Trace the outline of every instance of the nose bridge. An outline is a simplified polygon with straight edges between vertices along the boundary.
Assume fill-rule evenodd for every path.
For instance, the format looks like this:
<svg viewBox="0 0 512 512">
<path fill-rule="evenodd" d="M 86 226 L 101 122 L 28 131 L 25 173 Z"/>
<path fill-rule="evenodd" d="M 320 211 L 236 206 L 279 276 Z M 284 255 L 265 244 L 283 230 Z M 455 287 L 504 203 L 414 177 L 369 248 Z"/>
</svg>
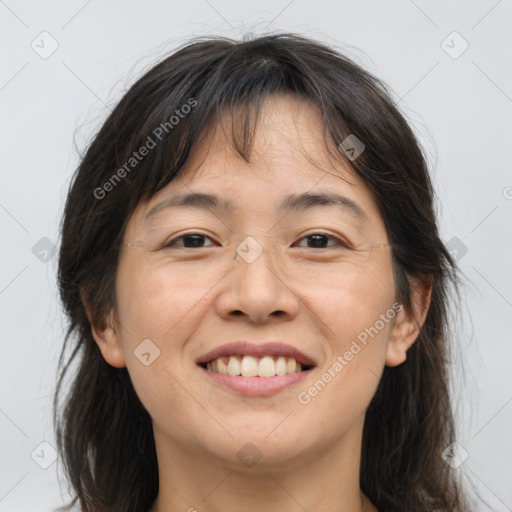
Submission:
<svg viewBox="0 0 512 512">
<path fill-rule="evenodd" d="M 233 263 L 232 280 L 227 294 L 221 302 L 223 313 L 228 314 L 234 311 L 241 311 L 253 319 L 261 321 L 274 312 L 283 312 L 293 316 L 298 311 L 298 299 L 290 288 L 290 284 L 286 282 L 279 255 L 276 251 L 277 247 L 272 236 L 255 235 L 246 237 L 237 247 Z"/>
<path fill-rule="evenodd" d="M 272 235 L 267 234 L 261 235 L 249 235 L 237 246 L 236 250 L 235 267 L 237 267 L 237 279 L 241 284 L 245 284 L 251 287 L 258 283 L 262 292 L 270 291 L 270 289 L 275 289 L 274 292 L 284 284 L 282 282 L 283 276 L 279 276 L 279 255 L 277 254 L 278 248 Z"/>
</svg>

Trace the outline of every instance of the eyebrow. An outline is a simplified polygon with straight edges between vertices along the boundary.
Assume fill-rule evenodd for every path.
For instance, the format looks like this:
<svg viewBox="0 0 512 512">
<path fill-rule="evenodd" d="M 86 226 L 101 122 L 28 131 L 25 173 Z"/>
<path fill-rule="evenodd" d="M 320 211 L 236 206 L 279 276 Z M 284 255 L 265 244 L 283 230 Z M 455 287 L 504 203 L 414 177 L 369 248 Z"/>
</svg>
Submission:
<svg viewBox="0 0 512 512">
<path fill-rule="evenodd" d="M 364 210 L 354 201 L 344 196 L 329 192 L 319 192 L 315 193 L 307 192 L 299 194 L 291 194 L 285 197 L 279 206 L 278 210 L 286 213 L 293 212 L 302 211 L 321 206 L 335 206 L 341 209 L 345 212 L 351 213 L 361 221 L 369 221 L 368 217 Z M 156 204 L 147 214 L 145 218 L 146 222 L 163 210 L 174 207 L 184 207 L 197 209 L 230 212 L 234 211 L 234 204 L 232 200 L 224 199 L 212 194 L 193 192 L 195 193 L 182 194 L 169 197 Z"/>
</svg>

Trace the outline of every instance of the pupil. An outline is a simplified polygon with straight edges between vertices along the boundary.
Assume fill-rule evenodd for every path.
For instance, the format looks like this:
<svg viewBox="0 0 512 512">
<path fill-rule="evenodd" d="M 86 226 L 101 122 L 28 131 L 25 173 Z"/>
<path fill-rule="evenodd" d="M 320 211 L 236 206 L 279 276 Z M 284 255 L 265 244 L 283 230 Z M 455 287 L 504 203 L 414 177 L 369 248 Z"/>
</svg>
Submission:
<svg viewBox="0 0 512 512">
<path fill-rule="evenodd" d="M 321 234 L 316 234 L 318 235 L 311 235 L 308 237 L 310 240 L 314 240 L 313 246 L 317 248 L 323 246 L 325 241 L 326 236 Z"/>
<path fill-rule="evenodd" d="M 201 246 L 201 242 L 203 242 L 204 237 L 201 235 L 189 235 L 183 238 L 185 246 L 190 247 L 199 247 Z M 186 241 L 188 240 L 192 240 L 194 242 L 191 244 L 187 244 Z"/>
</svg>

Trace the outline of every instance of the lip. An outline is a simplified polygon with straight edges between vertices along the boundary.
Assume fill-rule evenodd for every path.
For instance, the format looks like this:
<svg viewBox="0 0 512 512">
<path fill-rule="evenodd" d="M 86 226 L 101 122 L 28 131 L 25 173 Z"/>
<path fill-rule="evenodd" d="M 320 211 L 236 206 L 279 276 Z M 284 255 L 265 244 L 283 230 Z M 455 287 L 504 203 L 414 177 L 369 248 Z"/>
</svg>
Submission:
<svg viewBox="0 0 512 512">
<path fill-rule="evenodd" d="M 275 394 L 288 387 L 292 386 L 301 382 L 309 376 L 313 369 L 305 370 L 299 373 L 270 377 L 252 377 L 234 376 L 213 372 L 205 369 L 199 365 L 199 370 L 205 373 L 207 377 L 212 379 L 217 384 L 230 389 L 246 396 L 269 396 Z"/>
<path fill-rule="evenodd" d="M 246 341 L 237 341 L 222 345 L 200 356 L 196 362 L 199 366 L 220 357 L 234 355 L 242 356 L 247 355 L 260 358 L 267 355 L 272 356 L 283 356 L 293 358 L 304 366 L 317 366 L 313 358 L 305 354 L 296 348 L 290 345 L 277 342 L 254 343 Z M 275 377 L 267 377 L 266 380 L 273 379 Z M 251 377 L 242 377 L 245 379 L 251 379 Z M 254 378 L 262 379 L 259 376 Z"/>
</svg>

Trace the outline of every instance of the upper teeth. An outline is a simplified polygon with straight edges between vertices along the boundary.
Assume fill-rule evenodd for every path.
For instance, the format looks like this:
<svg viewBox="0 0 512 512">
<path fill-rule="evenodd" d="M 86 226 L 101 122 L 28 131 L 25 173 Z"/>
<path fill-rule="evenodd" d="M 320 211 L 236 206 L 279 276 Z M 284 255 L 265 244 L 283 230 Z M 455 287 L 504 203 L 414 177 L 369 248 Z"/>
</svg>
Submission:
<svg viewBox="0 0 512 512">
<path fill-rule="evenodd" d="M 228 374 L 234 376 L 255 377 L 253 376 L 270 377 L 277 375 L 281 375 L 297 373 L 302 371 L 301 363 L 297 363 L 295 359 L 282 356 L 275 358 L 271 356 L 265 356 L 261 358 L 257 358 L 252 356 L 232 356 L 228 357 L 220 357 L 209 362 L 206 365 L 207 370 L 223 374 Z"/>
</svg>

